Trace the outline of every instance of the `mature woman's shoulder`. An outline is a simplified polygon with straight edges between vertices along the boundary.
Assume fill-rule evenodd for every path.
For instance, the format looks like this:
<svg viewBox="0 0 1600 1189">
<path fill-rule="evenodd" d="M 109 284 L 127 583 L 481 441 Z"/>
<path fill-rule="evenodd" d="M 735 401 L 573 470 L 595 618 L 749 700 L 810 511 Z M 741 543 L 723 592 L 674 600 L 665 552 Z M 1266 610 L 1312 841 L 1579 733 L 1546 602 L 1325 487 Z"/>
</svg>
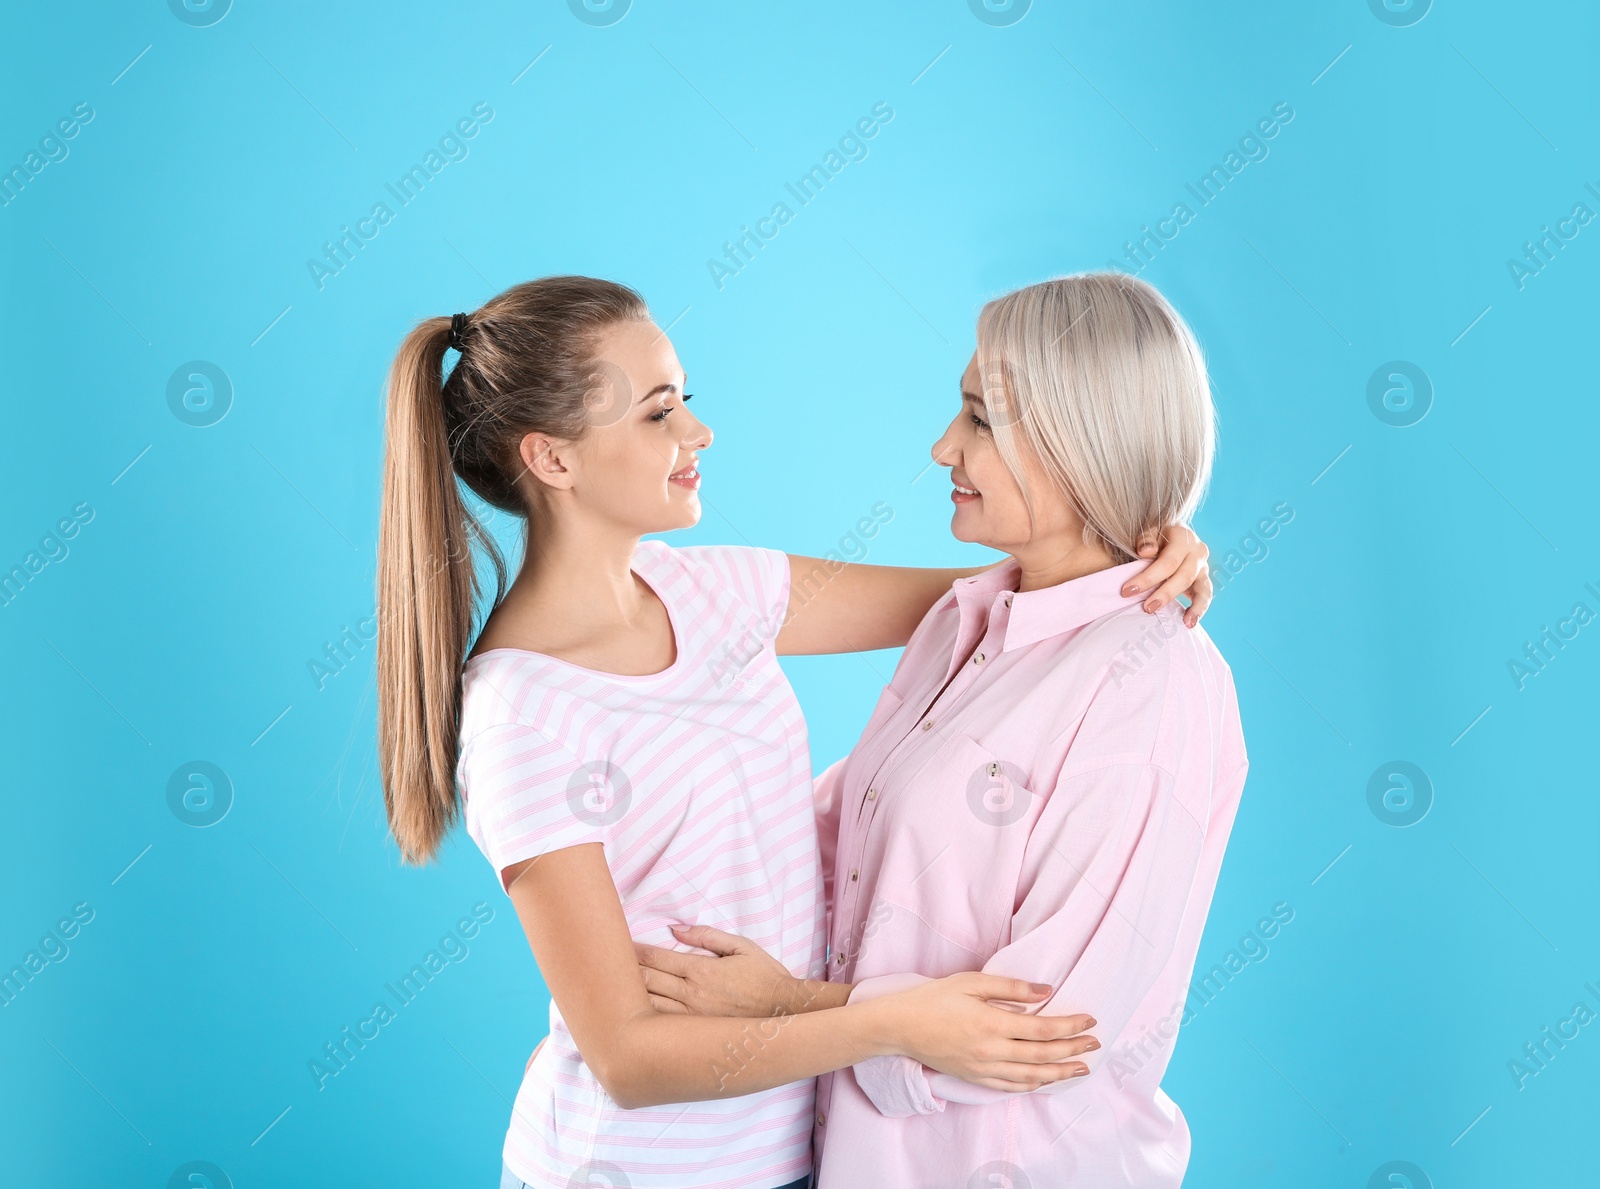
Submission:
<svg viewBox="0 0 1600 1189">
<path fill-rule="evenodd" d="M 1153 763 L 1168 764 L 1199 731 L 1230 751 L 1242 748 L 1235 688 L 1230 668 L 1204 627 L 1184 627 L 1181 607 L 1172 603 L 1152 616 L 1134 604 L 1087 624 L 1079 643 L 1087 671 L 1079 671 L 1091 683 L 1083 724 L 1101 723 L 1114 735 L 1143 751 L 1147 745 Z"/>
<path fill-rule="evenodd" d="M 1174 602 L 1149 615 L 1137 603 L 1111 612 L 1085 626 L 1078 645 L 1088 663 L 1103 668 L 1106 681 L 1115 689 L 1134 687 L 1158 691 L 1192 680 L 1213 680 L 1218 675 L 1226 675 L 1231 686 L 1231 670 L 1204 627 L 1187 628 L 1182 621 L 1183 607 Z"/>
</svg>

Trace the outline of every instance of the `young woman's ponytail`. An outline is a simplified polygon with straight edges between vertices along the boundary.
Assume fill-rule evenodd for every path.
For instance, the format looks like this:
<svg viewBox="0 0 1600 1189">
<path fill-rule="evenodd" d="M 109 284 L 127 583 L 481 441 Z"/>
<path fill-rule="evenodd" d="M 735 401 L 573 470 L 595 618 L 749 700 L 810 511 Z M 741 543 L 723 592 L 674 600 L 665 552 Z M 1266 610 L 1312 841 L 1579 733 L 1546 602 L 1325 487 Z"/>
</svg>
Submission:
<svg viewBox="0 0 1600 1189">
<path fill-rule="evenodd" d="M 641 297 L 623 285 L 582 277 L 553 277 L 514 286 L 466 317 L 459 335 L 460 358 L 446 379 L 441 374 L 452 339 L 451 317 L 422 320 L 404 339 L 389 372 L 377 576 L 377 720 L 380 770 L 389 824 L 405 862 L 423 864 L 433 857 L 460 811 L 454 773 L 459 749 L 462 667 L 473 638 L 480 590 L 471 544 L 481 545 L 495 570 L 496 590 L 484 616 L 505 596 L 507 569 L 497 545 L 468 507 L 457 484 L 458 477 L 486 503 L 516 516 L 528 516 L 519 451 L 521 438 L 534 431 L 574 440 L 588 428 L 588 398 L 601 381 L 593 353 L 600 332 L 619 322 L 650 317 Z"/>
<path fill-rule="evenodd" d="M 453 823 L 457 810 L 453 773 L 459 718 L 461 664 L 469 643 L 477 591 L 468 535 L 474 522 L 460 495 L 451 459 L 442 396 L 442 365 L 449 339 L 450 319 L 433 317 L 408 333 L 390 370 L 377 579 L 377 656 L 379 753 L 386 808 L 391 827 L 405 861 L 426 862 Z"/>
</svg>

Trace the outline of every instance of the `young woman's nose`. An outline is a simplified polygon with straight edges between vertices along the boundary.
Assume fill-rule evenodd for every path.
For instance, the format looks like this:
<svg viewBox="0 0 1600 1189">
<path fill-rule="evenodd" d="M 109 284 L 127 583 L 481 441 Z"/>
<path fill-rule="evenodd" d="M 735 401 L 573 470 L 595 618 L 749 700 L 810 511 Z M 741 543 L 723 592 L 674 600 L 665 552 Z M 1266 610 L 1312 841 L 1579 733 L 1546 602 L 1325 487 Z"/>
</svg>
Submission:
<svg viewBox="0 0 1600 1189">
<path fill-rule="evenodd" d="M 705 450 L 711 445 L 714 436 L 710 427 L 691 415 L 690 420 L 691 424 L 684 438 L 684 448 Z"/>
</svg>

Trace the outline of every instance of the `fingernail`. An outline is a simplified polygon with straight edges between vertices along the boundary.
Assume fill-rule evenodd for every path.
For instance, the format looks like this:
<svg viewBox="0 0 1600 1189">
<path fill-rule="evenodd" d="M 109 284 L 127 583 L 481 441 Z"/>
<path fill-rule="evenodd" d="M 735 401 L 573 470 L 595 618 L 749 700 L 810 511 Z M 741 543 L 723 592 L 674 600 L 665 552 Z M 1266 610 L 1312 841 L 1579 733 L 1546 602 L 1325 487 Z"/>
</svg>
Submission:
<svg viewBox="0 0 1600 1189">
<path fill-rule="evenodd" d="M 1087 1066 L 1079 1064 L 1073 1076 L 1085 1076 L 1089 1071 Z"/>
<path fill-rule="evenodd" d="M 1086 1051 L 1098 1050 L 1101 1046 L 1097 1040 L 1091 1040 L 1086 1046 Z"/>
<path fill-rule="evenodd" d="M 1053 989 L 1049 984 L 1030 983 L 1030 987 L 1035 993 L 1042 994 L 1050 993 Z"/>
<path fill-rule="evenodd" d="M 1097 1020 L 1091 1017 L 1087 1021 L 1087 1028 L 1094 1028 L 1097 1024 Z"/>
<path fill-rule="evenodd" d="M 1130 596 L 1139 593 L 1140 588 L 1136 584 L 1130 583 L 1124 586 L 1122 594 L 1125 596 Z"/>
<path fill-rule="evenodd" d="M 1143 609 L 1148 613 L 1153 613 L 1156 609 L 1155 600 L 1147 600 L 1143 605 Z"/>
</svg>

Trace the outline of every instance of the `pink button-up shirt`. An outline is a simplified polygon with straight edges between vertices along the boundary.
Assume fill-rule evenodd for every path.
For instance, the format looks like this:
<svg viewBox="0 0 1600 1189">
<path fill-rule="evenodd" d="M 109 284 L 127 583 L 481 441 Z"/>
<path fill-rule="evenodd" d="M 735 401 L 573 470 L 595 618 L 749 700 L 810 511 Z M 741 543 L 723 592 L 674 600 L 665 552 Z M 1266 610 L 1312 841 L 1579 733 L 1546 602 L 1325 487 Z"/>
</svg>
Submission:
<svg viewBox="0 0 1600 1189">
<path fill-rule="evenodd" d="M 1091 1074 L 1025 1095 L 972 1086 L 903 1057 L 874 1058 L 820 1079 L 816 1135 L 821 1189 L 1005 1186 L 1038 1189 L 1179 1186 L 1188 1161 L 1189 1135 L 1182 1113 L 1159 1087 L 1182 1019 L 1189 978 L 1247 768 L 1231 672 L 1203 629 L 1184 629 L 1175 603 L 1151 617 L 1118 589 L 1148 563 L 1136 561 L 1041 590 L 1015 594 L 1020 569 L 1014 561 L 957 583 L 919 626 L 853 753 L 818 777 L 817 795 L 831 906 L 829 978 L 857 984 L 852 1001 L 961 971 L 980 970 L 1052 985 L 1045 1014 L 1090 1013 L 1104 1049 L 1085 1057 Z"/>
</svg>

